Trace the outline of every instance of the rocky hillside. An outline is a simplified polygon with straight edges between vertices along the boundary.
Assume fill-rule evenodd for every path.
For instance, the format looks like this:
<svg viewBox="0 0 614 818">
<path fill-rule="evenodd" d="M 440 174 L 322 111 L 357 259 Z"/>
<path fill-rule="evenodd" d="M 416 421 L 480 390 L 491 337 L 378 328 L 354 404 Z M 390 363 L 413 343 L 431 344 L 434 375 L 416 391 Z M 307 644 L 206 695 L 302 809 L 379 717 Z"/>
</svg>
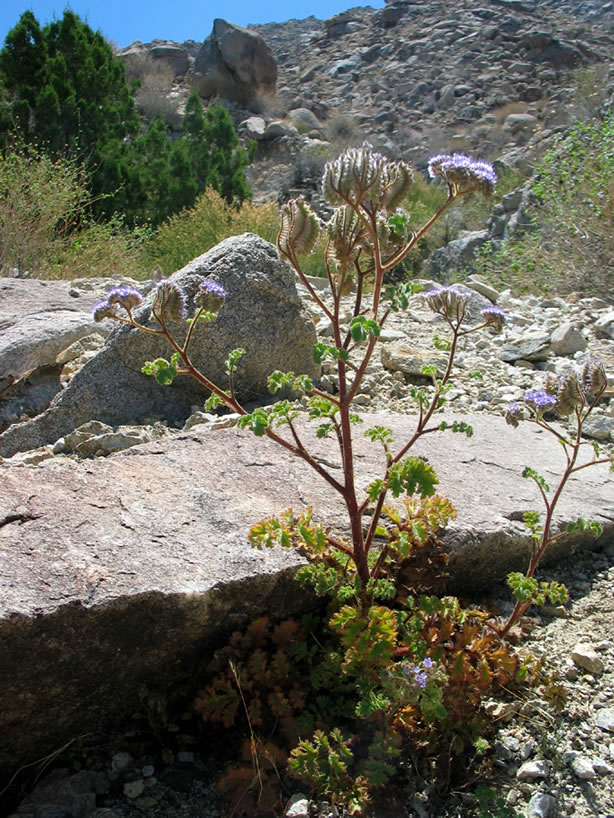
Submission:
<svg viewBox="0 0 614 818">
<path fill-rule="evenodd" d="M 231 104 L 232 111 L 243 132 L 261 142 L 256 167 L 250 176 L 258 198 L 276 198 L 288 168 L 296 163 L 298 155 L 321 157 L 348 143 L 361 143 L 365 138 L 420 168 L 434 151 L 469 150 L 491 160 L 500 157 L 528 174 L 543 142 L 578 118 L 590 116 L 613 97 L 614 85 L 610 56 L 614 53 L 614 12 L 612 3 L 503 0 L 432 1 L 395 0 L 381 10 L 357 7 L 324 21 L 313 18 L 248 27 L 251 33 L 261 35 L 277 61 L 277 94 L 246 105 Z M 179 106 L 193 78 L 191 68 L 199 55 L 195 41 L 178 46 L 172 43 L 134 44 L 123 53 L 154 51 L 152 56 L 177 55 L 179 49 L 185 51 L 184 74 L 178 77 L 170 96 Z M 315 116 L 310 120 L 292 113 L 304 107 Z M 256 114 L 263 121 L 255 123 L 249 118 Z"/>
</svg>

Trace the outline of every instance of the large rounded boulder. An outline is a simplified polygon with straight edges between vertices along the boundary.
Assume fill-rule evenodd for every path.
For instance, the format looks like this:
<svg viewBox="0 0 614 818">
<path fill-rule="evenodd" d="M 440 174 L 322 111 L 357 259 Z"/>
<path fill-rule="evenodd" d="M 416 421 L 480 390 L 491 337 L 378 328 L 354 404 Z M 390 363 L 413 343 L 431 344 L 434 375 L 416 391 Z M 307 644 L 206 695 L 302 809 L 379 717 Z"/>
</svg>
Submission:
<svg viewBox="0 0 614 818">
<path fill-rule="evenodd" d="M 261 36 L 221 19 L 215 19 L 211 35 L 205 41 L 195 60 L 194 67 L 194 84 L 202 97 L 208 98 L 216 96 L 242 104 L 253 109 L 258 108 L 260 101 L 275 95 L 277 78 L 277 65 L 271 50 Z"/>
<path fill-rule="evenodd" d="M 189 351 L 193 363 L 216 384 L 227 389 L 226 360 L 231 350 L 242 346 L 246 352 L 239 362 L 235 383 L 237 395 L 244 401 L 268 394 L 267 377 L 276 369 L 318 376 L 318 371 L 313 362 L 313 346 L 316 341 L 315 326 L 297 294 L 293 269 L 280 260 L 274 246 L 251 233 L 227 239 L 174 274 L 170 279 L 185 291 L 191 312 L 194 297 L 203 279 L 210 275 L 229 292 L 214 322 L 198 324 Z M 85 422 L 94 419 L 113 426 L 141 422 L 154 416 L 179 424 L 186 419 L 194 405 L 201 405 L 209 393 L 190 377 L 178 377 L 169 388 L 141 372 L 145 361 L 171 357 L 172 350 L 166 340 L 124 324 L 115 326 L 103 349 L 81 369 L 45 412 L 32 420 L 12 426 L 0 437 L 0 456 L 7 457 L 55 441 Z M 134 314 L 138 321 L 147 322 L 154 296 L 153 290 Z M 178 339 L 183 340 L 188 325 L 178 323 L 171 326 Z M 109 318 L 102 323 L 113 325 Z"/>
</svg>

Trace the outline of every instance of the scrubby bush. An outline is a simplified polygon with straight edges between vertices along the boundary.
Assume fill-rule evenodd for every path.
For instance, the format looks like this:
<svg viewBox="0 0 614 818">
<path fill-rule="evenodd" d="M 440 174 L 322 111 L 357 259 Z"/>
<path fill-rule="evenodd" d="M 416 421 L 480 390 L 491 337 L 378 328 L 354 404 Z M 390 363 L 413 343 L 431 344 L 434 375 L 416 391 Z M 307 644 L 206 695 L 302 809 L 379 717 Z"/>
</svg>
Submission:
<svg viewBox="0 0 614 818">
<path fill-rule="evenodd" d="M 532 210 L 538 230 L 504 244 L 493 254 L 487 246 L 479 256 L 478 271 L 496 285 L 512 287 L 518 293 L 535 292 L 565 294 L 574 291 L 611 298 L 614 280 L 614 121 L 610 114 L 602 121 L 579 123 L 566 135 L 555 139 L 538 168 L 531 187 L 539 202 Z"/>
<path fill-rule="evenodd" d="M 182 211 L 162 224 L 153 237 L 145 243 L 140 253 L 140 269 L 159 267 L 167 274 L 174 272 L 224 239 L 242 232 L 254 232 L 269 241 L 274 241 L 277 232 L 279 216 L 277 207 L 274 203 L 257 206 L 245 201 L 239 210 L 227 203 L 216 189 L 208 188 L 197 200 L 193 207 Z"/>
<path fill-rule="evenodd" d="M 84 173 L 74 161 L 61 159 L 53 160 L 33 148 L 22 145 L 17 145 L 0 156 L 0 274 L 39 274 L 44 271 L 48 259 L 65 246 L 67 235 L 73 232 L 89 199 L 86 188 L 86 179 Z"/>
</svg>

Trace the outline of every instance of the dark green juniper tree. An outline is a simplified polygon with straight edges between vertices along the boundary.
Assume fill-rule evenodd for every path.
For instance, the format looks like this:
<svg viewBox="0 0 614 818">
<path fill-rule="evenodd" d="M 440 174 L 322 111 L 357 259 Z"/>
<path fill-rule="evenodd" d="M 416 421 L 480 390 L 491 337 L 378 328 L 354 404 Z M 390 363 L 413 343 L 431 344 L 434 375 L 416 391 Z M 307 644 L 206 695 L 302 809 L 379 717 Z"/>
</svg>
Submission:
<svg viewBox="0 0 614 818">
<path fill-rule="evenodd" d="M 242 150 L 229 113 L 220 103 L 205 111 L 196 90 L 189 97 L 181 136 L 172 142 L 162 119 L 155 119 L 142 134 L 141 124 L 123 66 L 101 34 L 94 31 L 71 11 L 66 11 L 62 19 L 41 27 L 31 11 L 26 11 L 8 35 L 0 56 L 0 145 L 10 146 L 12 140 L 35 145 L 50 155 L 69 157 L 87 166 L 93 214 L 106 219 L 121 211 L 128 226 L 146 222 L 155 226 L 185 207 L 191 207 L 208 186 L 216 189 L 228 203 L 239 205 L 252 194 L 243 172 L 253 158 L 253 150 Z"/>
</svg>

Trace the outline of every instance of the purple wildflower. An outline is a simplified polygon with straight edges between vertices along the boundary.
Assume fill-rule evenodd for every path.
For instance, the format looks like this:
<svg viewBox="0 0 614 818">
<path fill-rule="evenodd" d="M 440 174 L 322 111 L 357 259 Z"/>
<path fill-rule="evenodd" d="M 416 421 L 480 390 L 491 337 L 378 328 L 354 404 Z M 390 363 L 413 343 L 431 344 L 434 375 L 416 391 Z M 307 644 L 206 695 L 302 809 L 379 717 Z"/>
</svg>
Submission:
<svg viewBox="0 0 614 818">
<path fill-rule="evenodd" d="M 109 291 L 107 300 L 110 305 L 118 304 L 128 312 L 130 311 L 142 303 L 143 298 L 140 292 L 134 288 L 130 287 L 118 287 Z"/>
<path fill-rule="evenodd" d="M 423 666 L 428 669 L 432 667 L 433 667 L 434 663 L 430 657 L 428 657 L 423 660 Z"/>
<path fill-rule="evenodd" d="M 425 688 L 428 681 L 428 676 L 423 670 L 415 674 L 415 680 L 418 685 L 421 689 Z"/>
<path fill-rule="evenodd" d="M 449 319 L 455 319 L 459 321 L 464 317 L 466 308 L 466 297 L 462 291 L 457 286 L 453 286 L 437 288 L 429 291 L 423 294 L 427 304 L 434 312 L 443 316 Z"/>
<path fill-rule="evenodd" d="M 487 326 L 494 328 L 498 332 L 500 332 L 506 319 L 505 311 L 500 307 L 494 305 L 485 308 L 481 310 L 481 314 Z"/>
<path fill-rule="evenodd" d="M 428 171 L 431 178 L 440 177 L 453 188 L 456 194 L 468 193 L 475 191 L 481 192 L 485 197 L 489 197 L 493 191 L 497 180 L 495 171 L 491 164 L 460 153 L 456 153 L 451 155 L 447 154 L 436 155 L 429 160 Z"/>
<path fill-rule="evenodd" d="M 522 408 L 518 402 L 514 402 L 508 406 L 506 411 L 505 418 L 506 423 L 514 428 L 518 428 L 519 420 L 522 418 L 523 412 Z"/>
<path fill-rule="evenodd" d="M 95 323 L 98 323 L 107 318 L 116 319 L 117 317 L 117 304 L 111 304 L 107 301 L 101 301 L 94 306 L 92 312 Z"/>
<path fill-rule="evenodd" d="M 225 288 L 219 283 L 211 279 L 207 278 L 200 283 L 199 290 L 195 298 L 196 303 L 200 308 L 213 312 L 217 312 L 224 302 L 228 294 Z"/>
<path fill-rule="evenodd" d="M 555 406 L 557 402 L 557 398 L 543 390 L 532 390 L 525 393 L 524 398 L 525 403 L 529 404 L 539 414 L 540 414 Z"/>
</svg>

